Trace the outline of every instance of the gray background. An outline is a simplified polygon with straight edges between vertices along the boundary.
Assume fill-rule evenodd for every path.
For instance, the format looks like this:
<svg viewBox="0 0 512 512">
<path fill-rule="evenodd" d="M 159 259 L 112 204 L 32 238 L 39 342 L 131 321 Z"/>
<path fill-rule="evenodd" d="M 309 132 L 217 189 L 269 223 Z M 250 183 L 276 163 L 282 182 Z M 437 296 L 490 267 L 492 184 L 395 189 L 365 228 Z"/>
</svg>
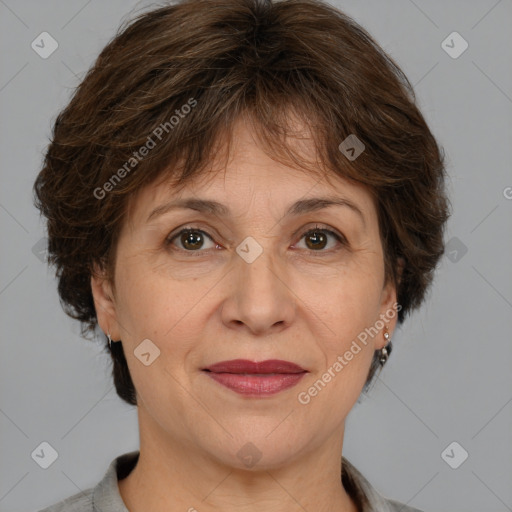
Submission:
<svg viewBox="0 0 512 512">
<path fill-rule="evenodd" d="M 449 186 L 454 212 L 448 227 L 449 253 L 441 262 L 434 287 L 423 309 L 395 333 L 393 355 L 370 393 L 357 404 L 348 419 L 344 453 L 383 494 L 427 511 L 512 511 L 512 269 L 512 175 L 511 171 L 512 101 L 512 0 L 433 1 L 419 0 L 341 0 L 333 3 L 360 22 L 399 63 L 415 86 L 419 105 L 447 154 Z M 0 282 L 1 347 L 0 368 L 0 511 L 33 511 L 96 484 L 114 456 L 138 448 L 137 411 L 117 398 L 110 377 L 110 363 L 100 344 L 80 339 L 78 324 L 65 316 L 59 304 L 54 276 L 32 250 L 45 233 L 32 202 L 32 188 L 57 111 L 64 107 L 78 81 L 130 11 L 148 6 L 150 2 L 82 0 L 27 1 L 0 0 L 1 73 L 0 77 L 1 151 L 0 227 L 2 236 Z M 59 48 L 45 61 L 31 49 L 31 42 L 45 30 L 59 42 Z M 58 451 L 58 459 L 45 471 L 35 463 L 30 454 L 44 440 Z M 453 31 L 459 32 L 470 46 L 460 57 L 452 59 L 440 44 Z M 470 454 L 458 469 L 452 469 L 440 455 L 455 440 Z M 460 458 L 460 449 L 454 450 L 452 460 Z"/>
</svg>

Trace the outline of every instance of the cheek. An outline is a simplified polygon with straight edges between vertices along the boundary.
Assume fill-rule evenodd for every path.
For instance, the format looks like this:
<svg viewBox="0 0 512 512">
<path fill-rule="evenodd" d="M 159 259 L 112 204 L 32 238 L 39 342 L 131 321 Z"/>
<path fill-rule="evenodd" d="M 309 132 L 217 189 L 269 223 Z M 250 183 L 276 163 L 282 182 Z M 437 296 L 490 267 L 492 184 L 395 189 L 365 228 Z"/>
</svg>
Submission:
<svg viewBox="0 0 512 512">
<path fill-rule="evenodd" d="M 368 274 L 344 272 L 326 282 L 322 283 L 321 290 L 316 293 L 310 293 L 306 302 L 310 308 L 318 317 L 319 322 L 324 324 L 325 341 L 328 345 L 329 352 L 343 350 L 347 343 L 354 339 L 369 326 L 374 324 L 379 314 L 381 298 L 381 289 L 379 285 L 380 279 Z"/>
<path fill-rule="evenodd" d="M 125 265 L 116 277 L 119 283 L 118 306 L 117 310 L 123 327 L 129 335 L 150 337 L 154 336 L 159 338 L 170 330 L 179 329 L 186 320 L 187 314 L 197 306 L 208 288 L 205 280 L 192 279 L 187 281 L 175 280 L 163 275 L 158 269 L 153 269 L 134 263 Z"/>
<path fill-rule="evenodd" d="M 200 323 L 197 319 L 202 312 L 201 298 L 204 294 L 196 284 L 190 283 L 173 282 L 163 279 L 153 272 L 146 272 L 126 266 L 119 274 L 119 304 L 118 313 L 121 326 L 123 346 L 129 370 L 139 396 L 147 406 L 155 408 L 162 403 L 171 404 L 174 408 L 181 410 L 181 404 L 187 403 L 187 397 L 181 385 L 175 385 L 175 381 L 182 382 L 186 381 L 188 355 L 193 349 L 199 338 Z M 144 352 L 150 353 L 148 366 L 139 356 Z M 151 343 L 146 342 L 142 343 L 147 338 Z"/>
<path fill-rule="evenodd" d="M 300 390 L 305 391 L 304 400 L 315 398 L 316 407 L 329 407 L 329 403 L 337 403 L 341 416 L 349 410 L 359 395 L 365 383 L 374 353 L 374 332 L 369 329 L 378 319 L 380 300 L 380 291 L 374 279 L 345 279 L 327 288 L 323 316 L 321 307 L 317 309 L 319 316 L 330 329 L 322 329 L 323 335 L 315 339 L 322 356 L 322 364 L 317 373 L 308 384 L 309 388 Z"/>
<path fill-rule="evenodd" d="M 144 396 L 162 381 L 168 388 L 170 376 L 166 371 L 183 383 L 198 360 L 190 356 L 197 348 L 198 342 L 205 338 L 205 323 L 210 313 L 212 294 L 208 294 L 214 283 L 205 283 L 206 279 L 195 279 L 184 282 L 164 278 L 154 270 L 144 271 L 144 269 L 126 266 L 119 274 L 120 283 L 119 290 L 120 305 L 119 310 L 119 320 L 121 325 L 123 345 L 131 374 L 137 389 Z M 144 339 L 149 339 L 159 350 L 154 349 L 158 356 L 150 366 L 146 367 L 137 360 L 138 347 Z M 167 398 L 174 403 L 177 395 Z"/>
<path fill-rule="evenodd" d="M 307 404 L 320 414 L 336 405 L 336 411 L 333 415 L 332 422 L 341 421 L 352 407 L 360 394 L 365 383 L 374 353 L 374 343 L 370 327 L 374 325 L 378 315 L 380 303 L 380 291 L 374 280 L 346 279 L 324 289 L 324 302 L 315 302 L 315 315 L 311 315 L 311 322 L 315 323 L 320 329 L 315 339 L 317 353 L 321 362 L 315 369 L 316 370 L 298 391 L 297 398 L 300 404 Z"/>
</svg>

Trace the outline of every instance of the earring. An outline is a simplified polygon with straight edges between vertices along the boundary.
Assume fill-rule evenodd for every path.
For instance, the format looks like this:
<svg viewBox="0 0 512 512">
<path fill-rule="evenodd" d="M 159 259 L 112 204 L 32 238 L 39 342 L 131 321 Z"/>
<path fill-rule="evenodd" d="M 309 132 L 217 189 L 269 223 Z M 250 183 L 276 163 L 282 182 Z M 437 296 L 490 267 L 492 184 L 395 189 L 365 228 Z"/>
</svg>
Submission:
<svg viewBox="0 0 512 512">
<path fill-rule="evenodd" d="M 108 340 L 109 348 L 112 349 L 112 343 L 113 341 L 109 332 L 108 331 L 107 336 Z M 115 340 L 114 343 L 117 343 Z"/>
<path fill-rule="evenodd" d="M 381 365 L 384 365 L 388 359 L 391 352 L 391 341 L 390 334 L 389 334 L 387 326 L 385 326 L 384 329 L 384 337 L 387 343 L 386 346 L 381 349 L 380 352 L 379 360 Z M 388 349 L 389 346 L 389 351 Z"/>
</svg>

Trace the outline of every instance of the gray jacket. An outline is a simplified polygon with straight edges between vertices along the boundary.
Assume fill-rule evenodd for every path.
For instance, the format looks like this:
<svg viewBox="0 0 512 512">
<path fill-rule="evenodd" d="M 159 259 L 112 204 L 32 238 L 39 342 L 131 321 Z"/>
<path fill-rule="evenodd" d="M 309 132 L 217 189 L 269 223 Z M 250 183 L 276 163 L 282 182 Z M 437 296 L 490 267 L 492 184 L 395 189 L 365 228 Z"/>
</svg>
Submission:
<svg viewBox="0 0 512 512">
<path fill-rule="evenodd" d="M 118 480 L 127 476 L 135 466 L 138 460 L 139 451 L 134 451 L 120 456 L 113 460 L 101 481 L 94 487 L 69 497 L 39 512 L 129 512 L 121 498 L 118 486 Z M 349 495 L 353 498 L 361 512 L 422 512 L 416 509 L 393 500 L 388 499 L 379 494 L 364 477 L 347 459 L 343 458 L 342 467 L 342 482 Z"/>
</svg>

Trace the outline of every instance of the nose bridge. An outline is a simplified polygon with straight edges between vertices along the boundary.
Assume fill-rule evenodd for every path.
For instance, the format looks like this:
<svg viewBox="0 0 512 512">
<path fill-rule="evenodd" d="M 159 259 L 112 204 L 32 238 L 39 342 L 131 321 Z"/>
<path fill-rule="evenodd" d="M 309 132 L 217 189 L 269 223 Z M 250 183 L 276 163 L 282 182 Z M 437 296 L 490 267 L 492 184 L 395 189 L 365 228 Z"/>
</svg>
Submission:
<svg viewBox="0 0 512 512">
<path fill-rule="evenodd" d="M 265 240 L 261 237 L 257 240 L 253 237 L 247 237 L 243 242 L 239 244 L 236 251 L 241 261 L 237 262 L 240 274 L 244 281 L 248 282 L 255 290 L 267 288 L 275 288 L 278 280 L 276 276 L 276 266 L 280 268 L 280 265 L 276 265 L 276 249 L 270 236 Z"/>
<path fill-rule="evenodd" d="M 225 308 L 225 321 L 238 324 L 243 323 L 252 331 L 259 333 L 285 327 L 292 322 L 295 309 L 294 295 L 286 285 L 285 267 L 278 260 L 279 256 L 273 243 L 272 237 L 262 238 L 258 241 L 253 237 L 247 237 L 237 246 L 234 264 L 233 281 L 230 287 L 229 307 Z"/>
</svg>

